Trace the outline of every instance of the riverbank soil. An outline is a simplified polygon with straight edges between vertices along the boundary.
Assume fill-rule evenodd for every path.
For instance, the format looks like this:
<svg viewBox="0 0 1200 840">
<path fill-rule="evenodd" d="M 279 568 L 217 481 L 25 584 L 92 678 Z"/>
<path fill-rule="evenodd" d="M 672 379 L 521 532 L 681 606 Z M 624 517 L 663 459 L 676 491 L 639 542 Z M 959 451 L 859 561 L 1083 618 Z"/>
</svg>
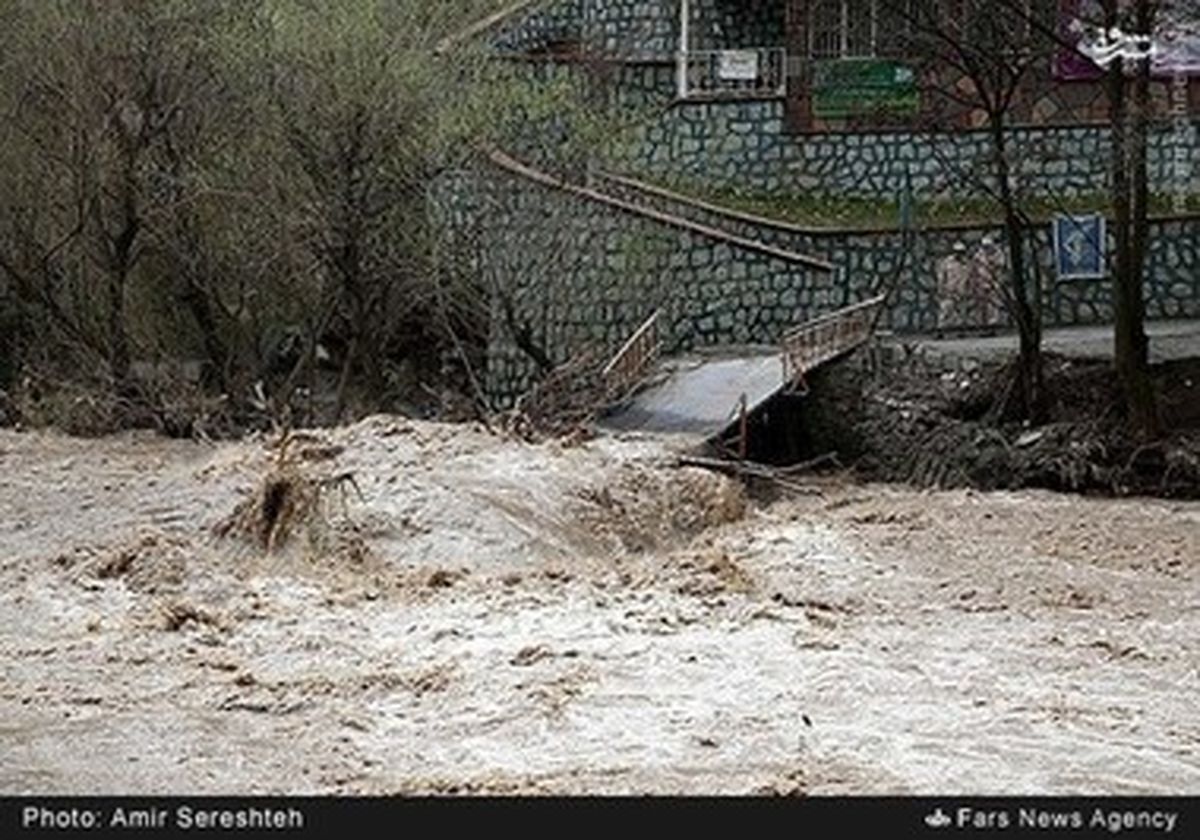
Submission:
<svg viewBox="0 0 1200 840">
<path fill-rule="evenodd" d="M 1129 434 L 1111 362 L 1049 354 L 1045 361 L 1046 390 L 1050 396 L 1047 422 L 1035 427 L 1006 419 L 1005 410 L 1013 380 L 1011 362 L 997 360 L 904 358 L 892 353 L 881 361 L 858 356 L 814 375 L 801 417 L 805 457 L 834 451 L 865 480 L 906 482 L 925 487 L 972 487 L 983 490 L 1033 488 L 1116 496 L 1144 495 L 1168 498 L 1200 499 L 1200 358 L 1175 359 L 1153 365 L 1153 378 L 1165 431 L 1159 440 L 1138 440 Z"/>
</svg>

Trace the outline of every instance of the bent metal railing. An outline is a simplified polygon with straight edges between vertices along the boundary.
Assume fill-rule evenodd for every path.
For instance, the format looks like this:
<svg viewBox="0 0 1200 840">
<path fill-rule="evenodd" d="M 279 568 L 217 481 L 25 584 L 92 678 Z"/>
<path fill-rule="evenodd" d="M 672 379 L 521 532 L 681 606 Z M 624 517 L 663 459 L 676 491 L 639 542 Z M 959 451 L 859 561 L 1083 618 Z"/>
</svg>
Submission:
<svg viewBox="0 0 1200 840">
<path fill-rule="evenodd" d="M 686 99 L 754 98 L 785 96 L 787 90 L 786 67 L 787 61 L 786 50 L 782 48 L 753 48 L 749 49 L 689 51 L 679 56 L 681 64 L 679 97 Z"/>
<path fill-rule="evenodd" d="M 655 311 L 628 340 L 602 371 L 602 375 L 608 399 L 617 399 L 626 397 L 641 383 L 657 360 L 660 347 L 658 332 L 659 311 Z"/>
<path fill-rule="evenodd" d="M 882 295 L 849 307 L 820 316 L 796 328 L 784 336 L 782 343 L 784 378 L 785 384 L 794 383 L 804 378 L 805 374 L 865 343 L 870 337 L 886 297 Z"/>
</svg>

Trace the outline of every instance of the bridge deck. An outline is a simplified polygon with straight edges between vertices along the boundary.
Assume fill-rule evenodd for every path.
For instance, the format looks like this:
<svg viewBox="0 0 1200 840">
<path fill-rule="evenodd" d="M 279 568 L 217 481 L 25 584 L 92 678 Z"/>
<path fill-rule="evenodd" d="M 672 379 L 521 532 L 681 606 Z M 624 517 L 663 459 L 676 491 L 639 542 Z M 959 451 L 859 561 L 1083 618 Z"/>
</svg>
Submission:
<svg viewBox="0 0 1200 840">
<path fill-rule="evenodd" d="M 751 412 L 769 400 L 784 387 L 784 369 L 781 353 L 767 350 L 735 357 L 675 359 L 665 364 L 656 382 L 639 393 L 628 403 L 603 421 L 603 425 L 614 429 L 697 434 L 707 438 L 719 434 L 739 417 L 742 395 L 746 397 L 747 411 Z"/>
<path fill-rule="evenodd" d="M 744 414 L 750 415 L 778 394 L 804 381 L 805 375 L 849 353 L 869 339 L 877 313 L 885 301 L 881 296 L 808 321 L 785 335 L 780 348 L 751 348 L 717 357 L 677 359 L 660 366 L 659 375 L 604 421 L 605 426 L 616 429 L 699 434 L 709 438 L 722 434 Z M 640 328 L 605 370 L 606 376 L 615 371 L 609 391 L 616 395 L 643 378 L 655 363 L 658 345 L 655 330 L 658 317 L 657 312 Z"/>
</svg>

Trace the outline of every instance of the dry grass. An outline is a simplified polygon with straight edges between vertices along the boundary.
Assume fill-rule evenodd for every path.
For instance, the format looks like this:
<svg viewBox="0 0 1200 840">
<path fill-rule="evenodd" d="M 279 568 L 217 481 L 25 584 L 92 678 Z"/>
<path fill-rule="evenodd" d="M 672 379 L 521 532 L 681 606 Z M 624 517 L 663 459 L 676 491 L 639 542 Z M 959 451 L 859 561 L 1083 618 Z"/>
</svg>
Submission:
<svg viewBox="0 0 1200 840">
<path fill-rule="evenodd" d="M 216 530 L 218 537 L 238 536 L 249 540 L 269 554 L 304 535 L 312 548 L 324 549 L 329 537 L 340 532 L 335 519 L 347 516 L 351 490 L 361 500 L 362 494 L 352 472 L 334 473 L 318 471 L 312 462 L 333 460 L 341 449 L 324 445 L 297 447 L 299 443 L 311 444 L 311 436 L 287 432 L 281 435 L 273 465 L 252 495 L 240 503 L 229 517 L 219 523 Z M 313 452 L 320 453 L 320 457 L 313 458 Z"/>
</svg>

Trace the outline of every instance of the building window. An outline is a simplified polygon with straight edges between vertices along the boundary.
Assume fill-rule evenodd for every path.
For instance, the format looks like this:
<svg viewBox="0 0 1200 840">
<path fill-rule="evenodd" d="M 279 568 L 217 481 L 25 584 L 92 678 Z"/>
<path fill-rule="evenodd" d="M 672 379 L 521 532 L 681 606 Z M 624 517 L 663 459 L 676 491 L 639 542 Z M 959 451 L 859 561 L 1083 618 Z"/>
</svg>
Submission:
<svg viewBox="0 0 1200 840">
<path fill-rule="evenodd" d="M 810 0 L 810 18 L 808 30 L 810 34 L 810 57 L 816 60 L 875 57 L 878 52 L 879 28 L 878 24 L 879 0 Z"/>
<path fill-rule="evenodd" d="M 1034 32 L 1034 20 L 1048 12 L 1054 12 L 1058 4 L 1040 4 L 1035 8 L 1032 0 L 1012 0 L 1003 7 L 997 7 L 993 0 L 943 0 L 934 13 L 925 18 L 915 28 L 927 38 L 942 35 L 980 48 L 1016 52 L 1027 49 Z M 1054 19 L 1039 21 L 1050 32 L 1054 26 Z"/>
<path fill-rule="evenodd" d="M 1026 48 L 1033 35 L 1035 15 L 1053 7 L 1044 5 L 1035 6 L 1032 0 L 1024 0 L 1000 10 L 991 0 L 808 0 L 809 57 L 815 60 L 867 58 L 901 58 L 912 52 L 914 42 L 920 40 L 936 42 L 944 37 L 963 39 L 976 44 L 996 44 L 998 49 L 1014 50 Z"/>
</svg>

